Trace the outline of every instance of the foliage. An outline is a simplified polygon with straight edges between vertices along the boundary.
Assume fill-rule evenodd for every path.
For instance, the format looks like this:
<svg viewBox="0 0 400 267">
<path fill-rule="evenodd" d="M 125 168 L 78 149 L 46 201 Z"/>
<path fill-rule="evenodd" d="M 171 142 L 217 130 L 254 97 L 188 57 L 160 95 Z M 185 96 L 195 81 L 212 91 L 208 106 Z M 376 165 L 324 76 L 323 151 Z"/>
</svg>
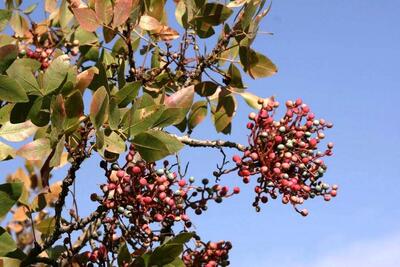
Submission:
<svg viewBox="0 0 400 267">
<path fill-rule="evenodd" d="M 230 241 L 203 242 L 192 227 L 191 209 L 197 216 L 206 211 L 210 201 L 220 202 L 241 192 L 237 186 L 231 190 L 219 183 L 223 175 L 237 171 L 247 184 L 251 175 L 260 175 L 256 189 L 256 208 L 259 200 L 265 203 L 262 192 L 274 196 L 279 192 L 296 207 L 301 204 L 308 187 L 325 197 L 336 195 L 337 186 L 330 187 L 318 180 L 321 175 L 314 175 L 314 171 L 326 170 L 325 164 L 318 162 L 317 143 L 323 139 L 323 122 L 319 120 L 320 127 L 307 126 L 310 134 L 297 135 L 302 130 L 300 123 L 305 107 L 288 106 L 297 116 L 288 136 L 284 136 L 287 148 L 280 149 L 276 133 L 292 120 L 268 121 L 273 127 L 264 125 L 263 116 L 279 104 L 271 98 L 261 99 L 247 90 L 242 73 L 254 79 L 272 76 L 278 69 L 269 58 L 253 48 L 261 21 L 271 10 L 266 0 L 235 0 L 228 3 L 199 0 L 87 0 L 45 0 L 35 5 L 23 0 L 6 0 L 4 8 L 0 12 L 0 161 L 24 158 L 27 164 L 7 177 L 7 183 L 0 185 L 1 216 L 7 220 L 7 225 L 0 229 L 0 255 L 4 264 L 28 266 L 38 263 L 50 265 L 98 266 L 229 266 Z M 259 110 L 259 115 L 250 115 L 257 124 L 250 127 L 252 131 L 249 147 L 229 141 L 192 139 L 191 135 L 209 115 L 217 133 L 230 134 L 240 97 L 252 108 Z M 100 167 L 104 170 L 105 180 L 100 193 L 92 192 L 90 197 L 99 207 L 86 217 L 79 217 L 73 188 L 81 164 L 96 154 L 101 157 Z M 213 173 L 216 182 L 205 179 L 199 181 L 189 176 L 179 160 L 179 152 L 184 146 L 218 148 L 223 156 L 222 162 Z M 296 158 L 287 156 L 293 146 L 308 150 L 302 158 L 311 158 L 299 169 Z M 234 167 L 229 169 L 224 148 L 244 150 L 244 157 L 234 156 Z M 66 177 L 57 181 L 51 180 L 55 169 L 68 166 Z M 285 154 L 270 159 L 269 149 L 279 149 Z M 266 175 L 265 166 L 280 173 Z M 313 167 L 306 176 L 299 171 L 309 166 Z M 73 199 L 73 207 L 66 207 L 67 198 Z M 309 187 L 303 186 L 302 178 L 309 179 Z M 168 163 L 167 156 L 176 159 L 176 163 Z M 119 164 L 121 155 L 125 155 L 124 164 Z M 82 234 L 79 238 L 71 240 L 75 233 Z"/>
</svg>

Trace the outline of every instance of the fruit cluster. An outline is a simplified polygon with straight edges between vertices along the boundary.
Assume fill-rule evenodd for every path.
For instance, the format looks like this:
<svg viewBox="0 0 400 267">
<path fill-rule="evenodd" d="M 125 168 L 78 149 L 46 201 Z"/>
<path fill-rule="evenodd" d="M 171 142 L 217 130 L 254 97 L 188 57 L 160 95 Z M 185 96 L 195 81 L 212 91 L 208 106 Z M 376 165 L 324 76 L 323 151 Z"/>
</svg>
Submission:
<svg viewBox="0 0 400 267">
<path fill-rule="evenodd" d="M 164 161 L 163 168 L 156 169 L 156 163 L 148 163 L 141 159 L 139 154 L 131 144 L 125 165 L 121 167 L 115 162 L 108 168 L 107 163 L 102 161 L 101 166 L 105 171 L 108 182 L 100 186 L 104 196 L 92 194 L 91 199 L 100 202 L 105 209 L 112 212 L 112 216 L 104 218 L 104 224 L 114 225 L 112 229 L 108 229 L 110 239 L 116 240 L 115 234 L 116 232 L 115 225 L 129 225 L 124 229 L 131 239 L 135 240 L 139 247 L 147 247 L 162 237 L 162 229 L 170 229 L 175 222 L 183 222 L 188 229 L 192 224 L 187 213 L 187 209 L 194 209 L 195 214 L 200 214 L 207 209 L 208 201 L 213 200 L 219 204 L 224 199 L 240 192 L 237 187 L 230 193 L 228 187 L 215 184 L 210 187 L 208 179 L 202 179 L 202 186 L 194 186 L 195 179 L 191 177 L 187 180 L 171 170 L 168 161 Z"/>
<path fill-rule="evenodd" d="M 206 267 L 229 266 L 229 259 L 228 255 L 229 251 L 232 247 L 231 243 L 226 241 L 212 242 L 204 243 L 198 240 L 198 249 L 196 250 L 188 249 L 183 253 L 182 258 L 185 266 L 189 267 L 193 267 L 202 266 Z"/>
<path fill-rule="evenodd" d="M 22 57 L 26 57 L 37 60 L 41 63 L 41 69 L 44 70 L 48 68 L 51 62 L 54 57 L 55 48 L 51 45 L 47 43 L 47 44 L 42 45 L 42 47 L 38 47 L 30 48 L 25 44 L 26 45 L 21 45 L 19 51 L 19 56 Z M 64 43 L 67 50 L 67 53 L 70 53 L 70 56 L 77 56 L 79 53 L 79 42 L 78 40 L 74 40 L 71 42 Z"/>
<path fill-rule="evenodd" d="M 53 49 L 49 48 L 44 48 L 38 47 L 34 49 L 26 48 L 28 49 L 23 49 L 20 51 L 20 55 L 25 55 L 29 58 L 37 60 L 41 63 L 41 69 L 43 70 L 47 69 L 52 59 Z"/>
<path fill-rule="evenodd" d="M 263 106 L 258 113 L 250 113 L 247 127 L 251 132 L 249 136 L 249 147 L 244 152 L 243 156 L 234 155 L 233 160 L 239 168 L 238 174 L 243 178 L 244 183 L 248 183 L 252 175 L 259 175 L 255 189 L 256 197 L 253 206 L 259 211 L 259 202 L 266 203 L 269 197 L 276 199 L 278 194 L 282 195 L 282 200 L 284 204 L 290 203 L 294 206 L 295 210 L 304 216 L 309 215 L 306 209 L 298 210 L 296 205 L 302 204 L 306 199 L 322 196 L 327 201 L 336 196 L 338 187 L 335 185 L 331 186 L 320 180 L 327 169 L 322 157 L 332 155 L 333 143 L 327 143 L 325 151 L 318 151 L 318 146 L 325 138 L 324 130 L 333 126 L 331 123 L 327 123 L 324 119 L 317 119 L 308 106 L 299 100 L 286 102 L 287 111 L 280 120 L 275 120 L 274 116 L 279 103 L 273 100 L 269 101 L 258 101 Z"/>
<path fill-rule="evenodd" d="M 104 262 L 107 258 L 107 250 L 105 246 L 101 245 L 100 247 L 94 249 L 93 251 L 89 252 L 89 251 L 85 253 L 87 258 L 89 262 L 94 263 L 100 263 Z"/>
</svg>

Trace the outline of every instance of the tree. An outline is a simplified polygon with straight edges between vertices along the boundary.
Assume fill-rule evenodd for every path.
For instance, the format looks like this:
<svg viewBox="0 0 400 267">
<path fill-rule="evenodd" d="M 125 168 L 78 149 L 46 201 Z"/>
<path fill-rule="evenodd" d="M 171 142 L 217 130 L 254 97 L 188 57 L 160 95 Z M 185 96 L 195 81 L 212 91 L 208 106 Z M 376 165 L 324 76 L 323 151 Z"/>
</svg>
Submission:
<svg viewBox="0 0 400 267">
<path fill-rule="evenodd" d="M 297 208 L 305 201 L 321 195 L 327 202 L 337 194 L 337 185 L 331 186 L 321 180 L 327 168 L 322 158 L 332 155 L 333 143 L 326 143 L 327 149 L 318 150 L 325 136 L 323 131 L 333 125 L 316 117 L 301 99 L 285 102 L 286 112 L 281 119 L 274 116 L 279 104 L 273 97 L 264 99 L 249 92 L 242 79 L 243 72 L 254 79 L 268 77 L 277 73 L 277 68 L 269 58 L 252 48 L 261 21 L 271 10 L 266 0 L 237 0 L 227 3 L 198 0 L 179 0 L 170 3 L 164 0 L 69 0 L 48 0 L 28 6 L 21 0 L 6 0 L 6 6 L 0 13 L 0 71 L 0 160 L 26 159 L 25 166 L 7 177 L 7 183 L 0 185 L 0 216 L 7 219 L 7 225 L 0 229 L 0 256 L 5 264 L 27 266 L 39 263 L 56 266 L 81 265 L 118 266 L 229 266 L 228 253 L 232 246 L 228 241 L 204 242 L 192 228 L 192 218 L 205 212 L 209 201 L 219 202 L 240 192 L 238 186 L 231 190 L 222 184 L 222 178 L 229 173 L 237 173 L 246 185 L 255 176 L 255 208 L 258 212 L 262 203 L 278 198 L 306 217 L 308 210 Z M 90 197 L 99 207 L 86 217 L 78 217 L 75 196 L 71 190 L 83 162 L 90 160 L 95 153 L 101 156 L 100 168 L 104 170 L 104 183 Z M 190 137 L 194 130 L 210 114 L 217 133 L 231 133 L 238 98 L 242 98 L 257 111 L 249 114 L 249 143 L 244 145 L 224 140 L 200 140 Z M 214 179 L 195 180 L 180 163 L 178 153 L 182 146 L 215 148 L 222 153 L 222 162 L 213 173 Z M 68 167 L 64 178 L 54 183 L 51 178 L 55 169 L 62 166 Z M 236 150 L 240 153 L 227 160 L 226 149 Z M 68 198 L 74 199 L 72 208 L 65 204 Z"/>
</svg>

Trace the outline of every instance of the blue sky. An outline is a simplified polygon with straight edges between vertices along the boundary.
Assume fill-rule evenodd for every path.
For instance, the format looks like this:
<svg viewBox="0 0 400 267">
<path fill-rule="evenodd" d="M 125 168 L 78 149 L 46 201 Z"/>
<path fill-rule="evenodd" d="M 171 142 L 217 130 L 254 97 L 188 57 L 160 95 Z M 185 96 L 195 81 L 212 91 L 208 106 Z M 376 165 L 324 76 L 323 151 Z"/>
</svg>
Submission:
<svg viewBox="0 0 400 267">
<path fill-rule="evenodd" d="M 399 246 L 400 242 L 398 191 L 400 184 L 400 176 L 397 169 L 400 162 L 400 153 L 398 149 L 400 140 L 400 128 L 397 117 L 400 113 L 397 102 L 400 96 L 400 87 L 398 63 L 400 59 L 400 31 L 393 26 L 399 24 L 400 1 L 323 1 L 309 0 L 297 1 L 281 0 L 273 2 L 272 11 L 262 25 L 262 31 L 274 32 L 274 36 L 260 35 L 255 44 L 257 49 L 267 54 L 279 67 L 279 72 L 275 77 L 256 81 L 246 79 L 250 91 L 262 96 L 276 95 L 281 102 L 299 97 L 309 104 L 316 114 L 334 122 L 335 127 L 327 133 L 327 138 L 336 143 L 335 156 L 327 160 L 329 167 L 325 180 L 340 184 L 339 197 L 328 203 L 317 200 L 304 204 L 310 211 L 309 217 L 303 218 L 286 206 L 271 202 L 257 214 L 251 209 L 252 187 L 248 187 L 236 200 L 232 199 L 219 206 L 212 207 L 205 217 L 199 218 L 198 231 L 210 238 L 233 240 L 234 247 L 231 257 L 232 267 L 258 266 L 301 267 L 305 266 L 326 267 L 365 267 L 374 266 L 391 267 L 400 266 Z M 245 124 L 247 111 L 243 105 L 239 109 L 234 131 L 230 139 L 245 142 L 246 134 Z M 199 165 L 192 164 L 191 171 L 201 175 L 207 163 L 216 164 L 198 151 L 192 160 Z M 207 136 L 210 125 L 203 125 L 200 136 Z M 226 180 L 238 181 L 234 174 Z"/>
<path fill-rule="evenodd" d="M 194 219 L 196 230 L 207 240 L 232 240 L 234 247 L 231 254 L 231 267 L 257 266 L 262 267 L 359 267 L 394 267 L 400 266 L 400 208 L 398 204 L 400 181 L 398 168 L 400 161 L 400 133 L 398 100 L 400 96 L 399 64 L 400 60 L 400 15 L 400 2 L 395 0 L 367 1 L 356 0 L 336 1 L 305 0 L 301 1 L 280 0 L 274 2 L 271 12 L 262 25 L 262 31 L 274 32 L 274 35 L 259 35 L 255 44 L 256 49 L 268 55 L 279 66 L 279 72 L 275 77 L 261 80 L 245 79 L 250 92 L 264 97 L 275 95 L 280 102 L 301 97 L 317 115 L 333 122 L 336 126 L 327 133 L 327 138 L 335 143 L 335 156 L 327 160 L 329 169 L 324 178 L 330 183 L 338 183 L 340 188 L 338 197 L 329 203 L 319 200 L 308 201 L 304 206 L 310 210 L 310 215 L 304 219 L 287 206 L 283 206 L 279 201 L 270 202 L 257 214 L 252 207 L 253 186 L 244 186 L 236 175 L 228 175 L 223 181 L 230 185 L 241 185 L 242 193 L 220 205 L 212 204 L 204 215 Z M 189 173 L 197 178 L 209 177 L 220 158 L 218 152 L 205 149 L 184 149 L 182 158 L 191 160 Z M 78 199 L 82 204 L 81 210 L 88 211 L 93 207 L 87 197 L 103 179 L 95 161 L 86 164 L 78 176 Z M 208 120 L 195 131 L 194 136 L 200 138 L 222 138 L 245 143 L 247 132 L 245 126 L 249 109 L 242 102 L 234 122 L 232 136 L 216 136 Z M 0 165 L 4 174 L 10 168 L 17 168 L 15 163 L 7 162 Z M 229 156 L 235 152 L 227 150 Z"/>
</svg>

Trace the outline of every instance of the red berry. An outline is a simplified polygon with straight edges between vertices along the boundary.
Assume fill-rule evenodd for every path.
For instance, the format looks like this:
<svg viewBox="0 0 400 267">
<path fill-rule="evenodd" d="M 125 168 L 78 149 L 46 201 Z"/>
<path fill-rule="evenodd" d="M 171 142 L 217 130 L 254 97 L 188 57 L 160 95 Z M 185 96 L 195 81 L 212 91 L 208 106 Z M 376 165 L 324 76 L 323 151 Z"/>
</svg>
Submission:
<svg viewBox="0 0 400 267">
<path fill-rule="evenodd" d="M 337 195 L 337 191 L 336 190 L 332 190 L 330 193 L 330 194 L 332 197 L 336 197 Z"/>
<path fill-rule="evenodd" d="M 162 215 L 161 214 L 157 214 L 154 216 L 154 220 L 158 222 L 160 222 L 164 219 Z"/>
<path fill-rule="evenodd" d="M 234 195 L 235 194 L 239 194 L 240 192 L 240 188 L 238 187 L 234 187 L 233 190 Z"/>
<path fill-rule="evenodd" d="M 139 175 L 142 171 L 140 167 L 136 166 L 135 165 L 132 169 L 132 172 L 137 175 L 138 173 Z"/>
<path fill-rule="evenodd" d="M 118 178 L 123 178 L 125 175 L 125 171 L 123 170 L 118 170 L 116 175 L 117 175 Z"/>
<path fill-rule="evenodd" d="M 147 185 L 147 180 L 144 178 L 140 178 L 139 181 L 140 185 L 144 186 Z"/>
<path fill-rule="evenodd" d="M 241 163 L 242 160 L 240 156 L 238 155 L 234 155 L 233 158 L 232 158 L 235 163 Z"/>
</svg>

